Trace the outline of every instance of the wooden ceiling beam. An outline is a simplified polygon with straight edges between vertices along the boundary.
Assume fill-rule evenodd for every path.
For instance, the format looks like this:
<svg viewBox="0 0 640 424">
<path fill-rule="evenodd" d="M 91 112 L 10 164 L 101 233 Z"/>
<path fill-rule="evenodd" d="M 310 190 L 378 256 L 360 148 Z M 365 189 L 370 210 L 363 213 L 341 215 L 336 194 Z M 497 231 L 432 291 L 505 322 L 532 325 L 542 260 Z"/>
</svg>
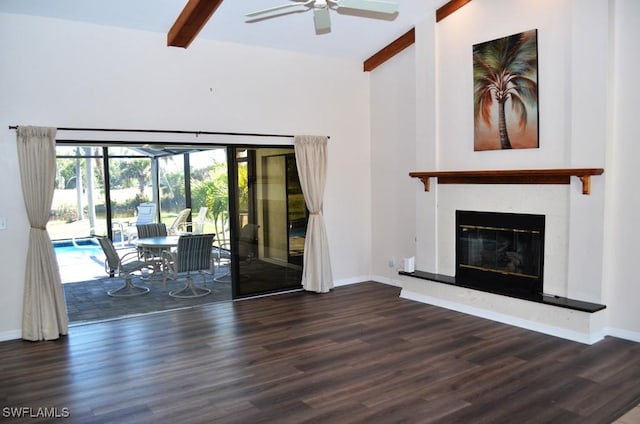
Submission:
<svg viewBox="0 0 640 424">
<path fill-rule="evenodd" d="M 453 13 L 471 1 L 472 0 L 452 0 L 447 3 L 441 7 L 436 10 L 436 22 L 440 21 L 449 15 Z"/>
<path fill-rule="evenodd" d="M 169 31 L 167 37 L 167 45 L 170 46 L 187 48 L 195 38 L 211 17 L 223 0 L 189 0 Z"/>
<path fill-rule="evenodd" d="M 369 58 L 363 64 L 364 72 L 369 72 L 388 60 L 406 48 L 415 43 L 415 28 L 413 28 L 389 44 Z"/>
<path fill-rule="evenodd" d="M 365 72 L 371 71 L 397 54 L 406 48 L 415 43 L 415 28 L 412 29 L 376 53 L 365 61 L 363 67 Z M 472 0 L 451 0 L 436 10 L 436 22 L 440 21 L 449 15 L 453 13 L 471 1 Z"/>
</svg>

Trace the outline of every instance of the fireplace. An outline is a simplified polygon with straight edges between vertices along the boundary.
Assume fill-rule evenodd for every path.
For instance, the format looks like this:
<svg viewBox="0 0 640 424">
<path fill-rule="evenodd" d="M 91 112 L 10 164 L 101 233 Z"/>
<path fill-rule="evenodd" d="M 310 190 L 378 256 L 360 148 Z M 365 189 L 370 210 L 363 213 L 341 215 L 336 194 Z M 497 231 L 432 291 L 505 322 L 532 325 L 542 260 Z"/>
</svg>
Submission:
<svg viewBox="0 0 640 424">
<path fill-rule="evenodd" d="M 545 216 L 541 215 L 488 212 L 466 211 L 457 210 L 456 215 L 456 281 L 473 288 L 490 292 L 521 297 L 539 297 L 543 291 L 543 272 Z"/>
</svg>

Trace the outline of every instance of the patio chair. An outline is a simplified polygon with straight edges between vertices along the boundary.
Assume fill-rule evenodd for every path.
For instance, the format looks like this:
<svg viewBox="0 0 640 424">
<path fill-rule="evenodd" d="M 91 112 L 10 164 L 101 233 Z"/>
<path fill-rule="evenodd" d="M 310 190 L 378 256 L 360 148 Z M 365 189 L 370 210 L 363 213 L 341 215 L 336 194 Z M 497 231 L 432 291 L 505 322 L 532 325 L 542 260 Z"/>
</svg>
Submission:
<svg viewBox="0 0 640 424">
<path fill-rule="evenodd" d="M 157 208 L 155 203 L 142 203 L 137 207 L 138 212 L 136 221 L 136 225 L 149 224 L 155 222 L 156 216 L 156 210 Z"/>
<path fill-rule="evenodd" d="M 196 221 L 183 223 L 186 228 L 187 226 L 188 231 L 184 232 L 186 234 L 204 234 L 204 225 L 206 221 L 206 215 L 209 207 L 200 207 Z"/>
<path fill-rule="evenodd" d="M 231 283 L 231 271 L 230 267 L 231 263 L 231 257 L 230 242 L 227 240 L 220 240 L 220 238 L 212 248 L 212 258 L 211 271 L 214 276 L 213 281 L 223 283 Z"/>
<path fill-rule="evenodd" d="M 164 266 L 166 271 L 163 275 L 163 283 L 166 284 L 166 279 L 171 278 L 176 279 L 180 273 L 186 273 L 186 285 L 182 288 L 170 291 L 169 295 L 176 298 L 193 298 L 208 295 L 212 291 L 206 287 L 206 279 L 204 271 L 209 271 L 211 262 L 211 252 L 213 241 L 215 234 L 202 234 L 200 235 L 184 235 L 179 238 L 177 248 L 175 252 L 164 252 Z M 203 280 L 203 286 L 196 286 L 193 281 L 191 273 L 196 271 L 200 274 Z"/>
<path fill-rule="evenodd" d="M 165 223 L 152 223 L 148 224 L 137 225 L 137 233 L 139 239 L 143 238 L 162 237 L 167 236 L 168 232 Z M 162 249 L 142 248 L 138 247 L 138 256 L 145 261 L 154 264 L 154 274 L 159 275 L 162 265 L 162 255 L 163 251 Z"/>
<path fill-rule="evenodd" d="M 128 234 L 128 241 L 131 242 L 141 236 L 137 233 L 137 226 L 140 225 L 151 224 L 155 222 L 156 217 L 156 213 L 157 207 L 155 203 L 140 203 L 137 208 L 137 215 L 135 225 L 136 225 L 136 229 L 131 229 Z"/>
<path fill-rule="evenodd" d="M 161 237 L 168 236 L 168 231 L 165 223 L 152 223 L 148 224 L 136 225 L 138 236 L 140 238 Z"/>
<path fill-rule="evenodd" d="M 178 235 L 180 228 L 185 226 L 186 223 L 191 210 L 190 208 L 186 208 L 179 212 L 171 225 L 167 230 L 168 235 Z"/>
<path fill-rule="evenodd" d="M 111 276 L 117 275 L 119 277 L 124 277 L 125 283 L 121 287 L 107 291 L 108 295 L 114 297 L 128 297 L 142 295 L 148 293 L 150 289 L 147 287 L 134 285 L 132 282 L 132 273 L 152 266 L 153 265 L 145 261 L 138 260 L 136 253 L 132 251 L 120 257 L 112 242 L 109 238 L 102 236 L 95 236 L 99 243 L 105 255 L 105 271 Z"/>
</svg>

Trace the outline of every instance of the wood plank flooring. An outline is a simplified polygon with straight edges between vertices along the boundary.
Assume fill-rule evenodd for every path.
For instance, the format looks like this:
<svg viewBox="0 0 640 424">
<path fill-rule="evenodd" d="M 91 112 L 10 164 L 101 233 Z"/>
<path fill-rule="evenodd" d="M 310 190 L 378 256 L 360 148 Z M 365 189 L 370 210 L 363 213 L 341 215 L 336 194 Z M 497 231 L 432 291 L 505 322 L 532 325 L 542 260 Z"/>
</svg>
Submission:
<svg viewBox="0 0 640 424">
<path fill-rule="evenodd" d="M 29 422 L 48 421 L 37 414 L 69 414 L 64 422 L 83 423 L 397 423 L 611 423 L 640 402 L 640 344 L 613 338 L 588 346 L 399 298 L 399 288 L 368 282 L 334 289 L 331 293 L 322 295 L 301 292 L 237 302 L 220 303 L 126 319 L 73 327 L 63 340 L 37 343 L 21 341 L 0 342 L 0 422 Z"/>
</svg>

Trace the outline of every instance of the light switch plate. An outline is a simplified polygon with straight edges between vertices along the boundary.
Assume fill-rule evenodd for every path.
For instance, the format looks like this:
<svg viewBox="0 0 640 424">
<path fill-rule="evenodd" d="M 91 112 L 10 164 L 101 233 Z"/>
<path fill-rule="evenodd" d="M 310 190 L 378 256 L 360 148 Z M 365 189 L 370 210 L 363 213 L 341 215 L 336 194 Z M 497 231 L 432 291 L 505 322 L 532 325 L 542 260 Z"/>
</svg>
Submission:
<svg viewBox="0 0 640 424">
<path fill-rule="evenodd" d="M 0 230 L 6 230 L 7 226 L 7 222 L 6 218 L 2 217 L 0 217 Z"/>
</svg>

